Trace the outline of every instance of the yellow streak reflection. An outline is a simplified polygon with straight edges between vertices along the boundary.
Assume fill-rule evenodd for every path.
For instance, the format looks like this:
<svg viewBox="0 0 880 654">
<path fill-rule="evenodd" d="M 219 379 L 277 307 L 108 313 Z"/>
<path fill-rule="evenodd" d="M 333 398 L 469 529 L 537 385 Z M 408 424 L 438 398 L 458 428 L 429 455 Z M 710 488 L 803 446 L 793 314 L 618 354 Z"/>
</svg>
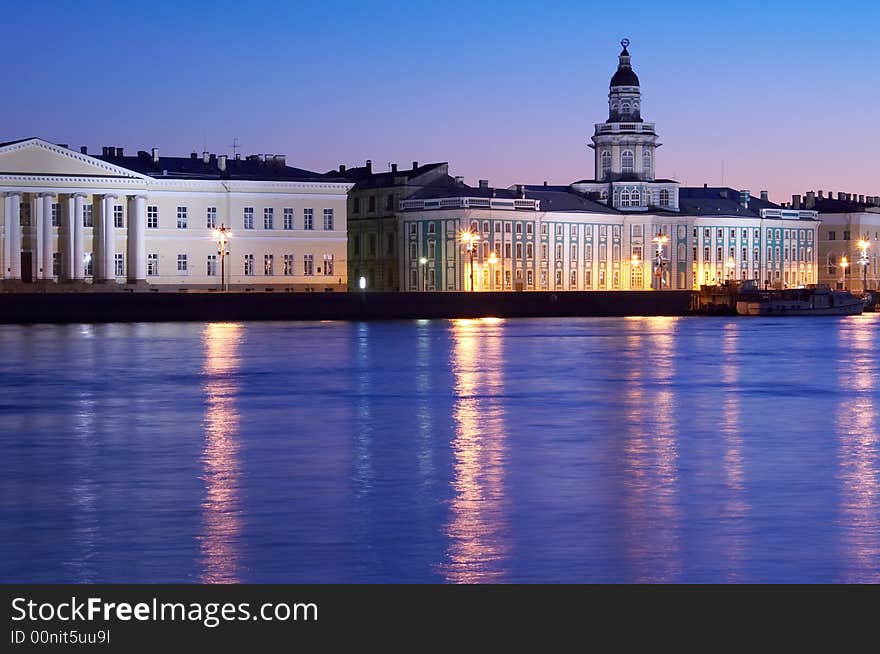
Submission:
<svg viewBox="0 0 880 654">
<path fill-rule="evenodd" d="M 240 364 L 239 351 L 242 328 L 240 324 L 212 323 L 205 326 L 202 338 L 205 349 L 205 360 L 203 372 L 203 389 L 206 395 L 205 430 L 205 444 L 203 452 L 203 477 L 207 494 L 202 504 L 203 520 L 203 532 L 201 538 L 201 583 L 239 583 L 239 566 L 237 544 L 241 531 L 239 484 L 240 471 L 239 452 L 239 416 L 235 399 L 239 390 L 235 376 Z"/>
<path fill-rule="evenodd" d="M 841 399 L 837 414 L 837 430 L 840 442 L 839 471 L 842 487 L 840 511 L 842 532 L 843 569 L 841 582 L 850 583 L 880 583 L 880 475 L 878 471 L 877 454 L 880 437 L 876 404 L 878 367 L 875 341 L 880 315 L 866 315 L 850 318 L 841 329 L 842 356 L 838 377 Z"/>
<path fill-rule="evenodd" d="M 448 539 L 447 562 L 440 567 L 447 581 L 457 583 L 487 583 L 503 581 L 506 573 L 504 567 L 508 553 L 504 479 L 505 467 L 505 430 L 503 410 L 503 372 L 503 321 L 497 319 L 453 320 L 453 345 L 452 368 L 455 381 L 456 402 L 453 415 L 456 427 L 453 443 L 453 487 L 455 494 L 451 504 L 447 535 Z"/>
</svg>

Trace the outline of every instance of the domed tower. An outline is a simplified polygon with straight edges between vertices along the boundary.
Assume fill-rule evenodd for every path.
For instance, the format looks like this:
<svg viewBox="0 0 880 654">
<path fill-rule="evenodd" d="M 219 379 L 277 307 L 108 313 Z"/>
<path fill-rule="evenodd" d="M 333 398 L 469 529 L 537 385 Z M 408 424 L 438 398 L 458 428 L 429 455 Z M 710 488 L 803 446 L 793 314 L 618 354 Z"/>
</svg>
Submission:
<svg viewBox="0 0 880 654">
<path fill-rule="evenodd" d="M 641 102 L 639 78 L 633 70 L 628 49 L 629 39 L 622 39 L 618 67 L 610 82 L 609 101 L 609 117 L 605 123 L 596 124 L 591 146 L 595 151 L 595 180 L 603 182 L 622 181 L 650 181 L 654 179 L 655 150 L 659 145 L 653 123 L 645 123 L 641 116 Z"/>
</svg>

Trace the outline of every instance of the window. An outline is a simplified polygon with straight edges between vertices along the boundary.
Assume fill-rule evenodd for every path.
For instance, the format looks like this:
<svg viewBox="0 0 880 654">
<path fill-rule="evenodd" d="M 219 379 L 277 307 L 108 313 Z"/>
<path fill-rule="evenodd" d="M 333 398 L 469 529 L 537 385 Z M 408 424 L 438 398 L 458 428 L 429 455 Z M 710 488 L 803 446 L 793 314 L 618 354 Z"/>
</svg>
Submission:
<svg viewBox="0 0 880 654">
<path fill-rule="evenodd" d="M 577 270 L 573 268 L 570 272 L 570 289 L 575 290 L 577 289 Z"/>
<path fill-rule="evenodd" d="M 542 222 L 541 227 L 541 235 L 543 236 L 547 236 L 548 234 L 548 224 Z"/>
<path fill-rule="evenodd" d="M 623 207 L 630 207 L 630 193 L 628 189 L 623 189 L 620 194 L 620 205 Z"/>
<path fill-rule="evenodd" d="M 152 229 L 158 229 L 158 207 L 155 205 L 150 205 L 146 207 L 147 223 L 147 228 Z M 89 224 L 84 226 L 90 226 Z"/>
<path fill-rule="evenodd" d="M 61 252 L 53 252 L 53 276 L 59 277 L 61 273 Z"/>
<path fill-rule="evenodd" d="M 31 222 L 31 205 L 28 203 L 20 203 L 20 226 L 30 226 Z"/>
<path fill-rule="evenodd" d="M 85 205 L 83 208 L 83 227 L 93 227 L 93 205 Z"/>
<path fill-rule="evenodd" d="M 427 233 L 430 234 L 435 234 L 436 232 L 436 224 L 433 222 L 429 222 L 428 225 Z"/>
<path fill-rule="evenodd" d="M 411 236 L 417 236 L 418 232 L 418 227 L 416 223 L 410 223 L 410 227 L 409 232 Z"/>
<path fill-rule="evenodd" d="M 828 234 L 828 239 L 829 241 L 833 241 L 836 240 L 836 232 L 834 231 L 829 231 Z"/>
<path fill-rule="evenodd" d="M 334 229 L 334 210 L 331 208 L 325 208 L 323 211 L 323 226 L 324 230 L 330 231 Z"/>
<path fill-rule="evenodd" d="M 733 241 L 736 239 L 736 230 L 732 228 L 730 230 L 730 240 Z"/>
<path fill-rule="evenodd" d="M 147 255 L 147 276 L 159 276 L 159 258 L 157 253 L 151 253 Z M 88 255 L 89 263 L 89 268 L 91 265 L 91 254 Z"/>
<path fill-rule="evenodd" d="M 58 227 L 60 224 L 60 207 L 59 203 L 53 203 L 51 207 L 51 225 L 54 227 Z M 56 277 L 59 274 L 55 273 Z"/>
<path fill-rule="evenodd" d="M 760 239 L 760 231 L 759 229 L 755 229 L 754 231 L 754 235 L 753 236 L 756 241 Z"/>
<path fill-rule="evenodd" d="M 293 276 L 295 273 L 295 259 L 293 254 L 285 254 L 283 257 L 284 265 L 283 274 L 286 276 Z"/>
<path fill-rule="evenodd" d="M 534 255 L 533 247 L 533 243 L 527 243 L 526 246 L 526 258 L 528 259 L 532 259 Z"/>
<path fill-rule="evenodd" d="M 93 276 L 93 268 L 92 253 L 88 252 L 84 253 L 83 262 L 83 268 L 85 276 Z"/>
<path fill-rule="evenodd" d="M 717 239 L 720 240 L 718 241 L 723 240 L 723 229 L 719 228 L 718 230 L 717 228 Z"/>
<path fill-rule="evenodd" d="M 213 229 L 217 228 L 217 207 L 208 207 L 206 211 L 206 229 Z"/>
<path fill-rule="evenodd" d="M 505 222 L 504 225 L 504 233 L 509 234 L 511 233 L 511 223 L 509 222 Z"/>
<path fill-rule="evenodd" d="M 850 239 L 850 231 L 848 230 L 844 230 L 843 233 L 843 240 L 845 241 L 849 241 Z"/>
<path fill-rule="evenodd" d="M 753 263 L 757 264 L 759 261 L 759 249 L 754 247 L 753 252 Z"/>
<path fill-rule="evenodd" d="M 186 275 L 188 267 L 187 254 L 177 254 L 177 270 L 179 274 Z"/>
<path fill-rule="evenodd" d="M 313 230 L 313 216 L 314 210 L 311 208 L 307 208 L 303 210 L 303 230 Z"/>
<path fill-rule="evenodd" d="M 177 206 L 177 229 L 187 229 L 187 207 L 183 206 Z"/>
<path fill-rule="evenodd" d="M 394 194 L 390 194 L 386 196 L 386 205 L 385 207 L 386 211 L 393 211 L 394 205 Z"/>
<path fill-rule="evenodd" d="M 636 189 L 631 192 L 631 206 L 641 206 L 640 190 Z"/>
<path fill-rule="evenodd" d="M 264 230 L 270 230 L 274 229 L 274 208 L 264 208 Z"/>
<path fill-rule="evenodd" d="M 357 215 L 360 211 L 360 198 L 358 197 L 354 197 L 353 200 L 353 204 L 352 213 Z"/>
<path fill-rule="evenodd" d="M 124 255 L 121 253 L 116 253 L 114 257 L 114 272 L 115 276 L 120 277 L 125 275 L 124 259 Z"/>
<path fill-rule="evenodd" d="M 526 234 L 529 235 L 533 235 L 534 225 L 530 222 L 526 224 Z"/>
<path fill-rule="evenodd" d="M 504 246 L 504 257 L 507 258 L 511 258 L 512 254 L 512 250 L 511 245 L 510 243 L 505 243 Z"/>
<path fill-rule="evenodd" d="M 124 220 L 123 205 L 114 205 L 113 210 L 114 228 L 124 228 Z"/>
<path fill-rule="evenodd" d="M 515 233 L 519 235 L 523 234 L 522 233 L 522 223 L 517 222 L 515 228 Z"/>
<path fill-rule="evenodd" d="M 710 261 L 710 249 L 708 246 L 704 247 L 704 255 L 703 259 L 705 263 Z"/>
<path fill-rule="evenodd" d="M 375 212 L 376 208 L 376 197 L 372 195 L 368 197 L 368 211 L 371 212 Z"/>
<path fill-rule="evenodd" d="M 632 174 L 634 166 L 634 156 L 632 150 L 624 150 L 621 154 L 621 172 L 624 174 Z"/>
<path fill-rule="evenodd" d="M 283 230 L 294 230 L 294 212 L 293 208 L 283 208 Z"/>
<path fill-rule="evenodd" d="M 556 224 L 555 227 L 555 236 L 560 237 L 564 236 L 563 235 L 563 225 L 561 224 Z"/>
<path fill-rule="evenodd" d="M 274 276 L 274 254 L 264 254 L 264 276 Z"/>
<path fill-rule="evenodd" d="M 436 243 L 433 239 L 427 242 L 427 257 L 430 259 L 434 259 L 436 255 Z M 486 246 L 489 244 L 483 244 Z"/>
<path fill-rule="evenodd" d="M 607 150 L 604 150 L 601 155 L 601 164 L 602 178 L 606 178 L 611 174 L 612 157 L 611 152 Z"/>
<path fill-rule="evenodd" d="M 489 234 L 490 230 L 490 223 L 487 221 L 483 221 L 482 226 L 482 232 L 485 234 Z"/>
<path fill-rule="evenodd" d="M 572 244 L 570 248 L 570 261 L 574 263 L 576 263 L 578 257 L 577 250 L 577 246 L 576 244 Z"/>
<path fill-rule="evenodd" d="M 637 238 L 641 238 L 643 234 L 642 227 L 642 225 L 633 225 L 632 228 L 632 237 Z"/>
<path fill-rule="evenodd" d="M 393 233 L 387 234 L 386 249 L 386 255 L 393 255 L 394 253 L 395 242 L 395 238 Z"/>
<path fill-rule="evenodd" d="M 515 250 L 517 259 L 522 259 L 523 255 L 523 248 L 522 243 L 516 243 L 516 248 Z"/>
<path fill-rule="evenodd" d="M 409 257 L 411 260 L 415 260 L 418 256 L 418 252 L 417 243 L 411 241 L 410 246 Z"/>
<path fill-rule="evenodd" d="M 584 277 L 584 289 L 592 289 L 592 270 L 586 270 Z"/>
<path fill-rule="evenodd" d="M 334 258 L 332 254 L 323 254 L 323 272 L 325 276 L 333 275 L 333 266 Z"/>
<path fill-rule="evenodd" d="M 243 275 L 250 276 L 254 275 L 254 254 L 243 254 Z"/>
<path fill-rule="evenodd" d="M 304 254 L 304 261 L 303 274 L 307 276 L 314 275 L 314 259 L 312 254 Z"/>
<path fill-rule="evenodd" d="M 651 152 L 648 148 L 643 151 L 643 171 L 646 176 L 651 177 L 652 175 L 652 157 Z"/>
<path fill-rule="evenodd" d="M 722 247 L 717 247 L 716 254 L 716 260 L 717 262 L 721 262 L 723 258 L 723 252 Z"/>
<path fill-rule="evenodd" d="M 217 255 L 207 255 L 207 265 L 206 272 L 207 276 L 218 276 Z"/>
<path fill-rule="evenodd" d="M 254 207 L 245 207 L 243 211 L 243 225 L 244 229 L 254 229 Z"/>
<path fill-rule="evenodd" d="M 623 101 L 620 106 L 621 120 L 629 120 L 631 113 L 631 104 L 627 101 Z"/>
<path fill-rule="evenodd" d="M 527 284 L 528 288 L 532 288 L 534 284 L 533 272 L 531 269 L 527 271 Z"/>
<path fill-rule="evenodd" d="M 361 238 L 359 234 L 355 234 L 351 236 L 350 241 L 352 245 L 352 252 L 354 256 L 360 256 L 360 248 Z"/>
<path fill-rule="evenodd" d="M 542 259 L 546 261 L 548 257 L 548 246 L 546 243 L 542 243 L 541 246 L 541 255 Z"/>
<path fill-rule="evenodd" d="M 642 260 L 642 247 L 639 245 L 633 245 L 632 248 L 632 257 L 640 261 Z"/>
<path fill-rule="evenodd" d="M 555 250 L 555 259 L 558 261 L 562 260 L 563 254 L 562 244 L 557 244 Z"/>
<path fill-rule="evenodd" d="M 369 234 L 368 239 L 368 254 L 371 256 L 375 256 L 377 251 L 377 243 L 375 234 Z"/>
</svg>

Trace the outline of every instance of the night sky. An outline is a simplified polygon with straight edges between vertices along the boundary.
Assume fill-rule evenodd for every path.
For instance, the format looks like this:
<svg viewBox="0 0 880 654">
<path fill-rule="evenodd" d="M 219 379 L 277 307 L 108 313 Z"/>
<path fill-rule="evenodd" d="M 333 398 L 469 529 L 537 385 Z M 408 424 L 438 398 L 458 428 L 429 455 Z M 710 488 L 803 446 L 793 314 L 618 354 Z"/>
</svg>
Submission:
<svg viewBox="0 0 880 654">
<path fill-rule="evenodd" d="M 6 92 L 0 108 L 0 140 L 37 136 L 98 152 L 104 144 L 177 155 L 204 150 L 228 154 L 236 136 L 244 153 L 287 153 L 289 164 L 320 171 L 372 159 L 374 169 L 385 170 L 389 162 L 450 161 L 450 174 L 464 175 L 468 184 L 487 177 L 495 187 L 519 183 L 566 183 L 593 176 L 592 152 L 585 147 L 596 123 L 607 119 L 607 92 L 622 37 L 630 38 L 633 65 L 642 82 L 643 118 L 656 123 L 663 147 L 658 151 L 657 174 L 690 185 L 722 183 L 733 187 L 770 190 L 771 200 L 784 201 L 809 189 L 880 195 L 877 176 L 880 39 L 876 39 L 880 5 L 863 2 L 807 2 L 668 3 L 634 0 L 626 2 L 272 2 L 6 2 L 0 52 L 5 63 Z"/>
</svg>

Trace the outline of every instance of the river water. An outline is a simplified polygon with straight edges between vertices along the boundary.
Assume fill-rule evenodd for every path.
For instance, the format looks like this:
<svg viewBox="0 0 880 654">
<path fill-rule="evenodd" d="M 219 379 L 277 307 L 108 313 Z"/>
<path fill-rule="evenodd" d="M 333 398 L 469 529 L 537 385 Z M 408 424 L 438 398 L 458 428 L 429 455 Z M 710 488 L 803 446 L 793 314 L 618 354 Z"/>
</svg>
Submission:
<svg viewBox="0 0 880 654">
<path fill-rule="evenodd" d="M 353 323 L 211 323 L 0 326 L 0 582 L 880 582 L 880 313 L 847 318 L 661 318 L 472 320 Z"/>
</svg>

